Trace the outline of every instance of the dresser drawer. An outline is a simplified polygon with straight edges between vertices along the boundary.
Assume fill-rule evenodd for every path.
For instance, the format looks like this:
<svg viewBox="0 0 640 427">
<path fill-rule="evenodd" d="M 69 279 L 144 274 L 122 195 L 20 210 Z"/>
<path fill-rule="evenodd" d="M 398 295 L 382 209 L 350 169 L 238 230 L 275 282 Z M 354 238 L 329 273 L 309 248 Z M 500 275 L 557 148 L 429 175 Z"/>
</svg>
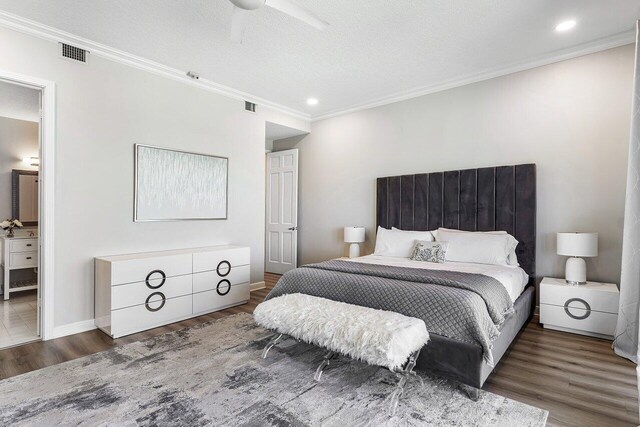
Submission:
<svg viewBox="0 0 640 427">
<path fill-rule="evenodd" d="M 578 308 L 550 305 L 540 304 L 540 321 L 546 326 L 553 326 L 609 336 L 613 336 L 615 330 L 617 319 L 617 315 L 593 310 L 589 311 L 582 308 Z"/>
<path fill-rule="evenodd" d="M 192 275 L 169 277 L 155 284 L 150 283 L 153 288 L 147 285 L 146 282 L 142 282 L 120 285 L 111 287 L 112 297 L 112 310 L 143 304 L 148 300 L 150 302 L 161 300 L 163 295 L 167 299 L 190 294 L 192 293 Z"/>
<path fill-rule="evenodd" d="M 111 335 L 115 338 L 181 320 L 191 316 L 192 312 L 192 295 L 178 297 L 169 299 L 160 299 L 144 304 L 136 306 L 114 310 L 111 315 Z"/>
<path fill-rule="evenodd" d="M 143 282 L 148 279 L 153 286 L 162 281 L 162 277 L 172 277 L 182 275 L 191 274 L 192 270 L 192 254 L 181 254 L 177 255 L 152 257 L 146 257 L 135 259 L 119 261 L 115 261 L 111 263 L 111 284 L 116 285 L 128 283 Z"/>
<path fill-rule="evenodd" d="M 250 264 L 250 248 L 246 247 L 247 248 L 239 248 L 227 249 L 219 251 L 197 252 L 193 254 L 193 272 L 214 271 L 214 270 L 218 271 L 220 275 L 225 275 L 228 271 L 229 267 L 241 266 Z"/>
<path fill-rule="evenodd" d="M 214 290 L 193 294 L 193 308 L 194 314 L 197 314 L 209 312 L 229 306 L 238 304 L 249 300 L 250 296 L 250 287 L 249 283 L 232 286 L 219 287 L 217 290 Z"/>
<path fill-rule="evenodd" d="M 36 251 L 32 252 L 28 252 L 10 253 L 10 268 L 26 268 L 37 267 L 37 252 Z"/>
<path fill-rule="evenodd" d="M 582 309 L 590 308 L 592 310 L 609 313 L 618 313 L 618 308 L 619 294 L 616 292 L 607 292 L 599 291 L 597 285 L 590 284 L 588 287 L 574 286 L 568 286 L 548 285 L 542 282 L 540 296 L 540 304 L 546 304 L 564 307 L 566 303 L 570 307 Z"/>
<path fill-rule="evenodd" d="M 219 287 L 224 288 L 223 284 L 227 283 L 233 286 L 240 284 L 249 283 L 250 279 L 250 265 L 244 265 L 246 266 L 231 267 L 230 272 L 224 276 L 220 276 L 215 270 L 206 272 L 195 273 L 193 276 L 193 291 L 194 293 L 217 289 Z"/>
<path fill-rule="evenodd" d="M 10 252 L 26 252 L 37 251 L 38 247 L 38 243 L 37 239 L 16 239 L 10 241 Z"/>
</svg>

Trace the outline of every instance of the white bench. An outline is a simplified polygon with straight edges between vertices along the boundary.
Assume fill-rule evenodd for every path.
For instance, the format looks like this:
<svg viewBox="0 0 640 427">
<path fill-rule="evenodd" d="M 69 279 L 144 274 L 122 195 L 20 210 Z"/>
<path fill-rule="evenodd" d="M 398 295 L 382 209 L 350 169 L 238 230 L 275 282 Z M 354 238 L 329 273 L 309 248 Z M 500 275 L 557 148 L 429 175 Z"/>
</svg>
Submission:
<svg viewBox="0 0 640 427">
<path fill-rule="evenodd" d="M 413 370 L 422 347 L 427 344 L 429 337 L 424 321 L 397 313 L 348 304 L 303 294 L 288 294 L 263 302 L 257 306 L 254 312 L 255 321 L 263 327 L 277 333 L 264 350 L 262 355 L 265 359 L 270 349 L 277 344 L 285 334 L 298 340 L 324 348 L 329 351 L 316 371 L 315 380 L 319 381 L 323 372 L 337 352 L 375 366 L 383 366 L 400 375 L 400 381 L 391 398 L 391 414 L 395 413 L 399 399 L 403 393 L 408 376 L 415 375 Z"/>
</svg>

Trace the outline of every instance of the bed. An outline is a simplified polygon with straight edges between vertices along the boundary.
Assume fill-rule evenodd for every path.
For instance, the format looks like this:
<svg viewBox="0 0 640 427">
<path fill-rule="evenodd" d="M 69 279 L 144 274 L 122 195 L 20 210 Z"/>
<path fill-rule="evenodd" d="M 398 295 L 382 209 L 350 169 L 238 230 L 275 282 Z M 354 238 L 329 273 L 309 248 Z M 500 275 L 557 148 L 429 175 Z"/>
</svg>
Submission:
<svg viewBox="0 0 640 427">
<path fill-rule="evenodd" d="M 421 352 L 417 368 L 456 380 L 476 388 L 481 387 L 532 314 L 535 300 L 534 292 L 536 227 L 536 172 L 534 164 L 517 165 L 379 178 L 377 182 L 376 218 L 378 226 L 388 229 L 393 227 L 403 230 L 434 230 L 442 227 L 467 231 L 505 231 L 519 240 L 516 252 L 520 267 L 457 263 L 433 264 L 400 258 L 369 256 L 347 261 L 332 261 L 291 271 L 283 277 L 266 299 L 287 293 L 299 292 L 355 304 L 394 311 L 418 317 L 421 309 L 430 313 L 441 310 L 447 312 L 446 319 L 463 318 L 456 320 L 481 331 L 480 324 L 490 316 L 498 332 L 489 333 L 489 341 L 480 337 L 477 342 L 452 334 L 442 334 L 429 330 L 431 339 Z M 504 311 L 494 299 L 496 288 L 500 290 L 503 299 L 509 299 L 509 311 Z M 476 303 L 475 311 L 467 309 L 458 298 Z M 444 286 L 440 279 L 454 283 Z M 460 325 L 451 325 L 451 329 L 458 330 Z"/>
</svg>

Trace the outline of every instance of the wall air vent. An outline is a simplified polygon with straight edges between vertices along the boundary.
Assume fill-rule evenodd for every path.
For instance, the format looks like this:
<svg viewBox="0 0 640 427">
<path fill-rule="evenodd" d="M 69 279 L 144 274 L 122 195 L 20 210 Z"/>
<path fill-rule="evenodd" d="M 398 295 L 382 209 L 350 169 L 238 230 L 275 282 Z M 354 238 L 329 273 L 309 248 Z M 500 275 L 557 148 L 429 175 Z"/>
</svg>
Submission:
<svg viewBox="0 0 640 427">
<path fill-rule="evenodd" d="M 254 103 L 248 102 L 250 101 L 245 101 L 245 109 L 246 111 L 255 112 L 256 110 L 256 104 Z"/>
<path fill-rule="evenodd" d="M 61 57 L 78 62 L 84 63 L 88 63 L 88 51 L 74 46 L 63 43 L 60 43 L 61 49 Z"/>
</svg>

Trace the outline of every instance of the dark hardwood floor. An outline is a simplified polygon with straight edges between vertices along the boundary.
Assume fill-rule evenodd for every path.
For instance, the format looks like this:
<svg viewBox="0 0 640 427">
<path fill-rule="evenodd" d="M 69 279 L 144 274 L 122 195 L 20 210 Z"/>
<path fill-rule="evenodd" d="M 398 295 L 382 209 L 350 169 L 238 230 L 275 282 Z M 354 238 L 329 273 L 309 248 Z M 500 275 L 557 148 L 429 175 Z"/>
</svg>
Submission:
<svg viewBox="0 0 640 427">
<path fill-rule="evenodd" d="M 534 316 L 485 385 L 485 390 L 516 400 L 549 410 L 548 426 L 613 426 L 638 425 L 638 397 L 634 364 L 615 355 L 611 348 L 611 342 L 597 339 L 543 329 Z M 250 302 L 242 306 L 203 316 L 115 340 L 96 330 L 45 342 L 38 342 L 0 351 L 0 378 L 6 378 L 77 358 L 125 344 L 241 312 L 252 312 L 256 305 L 262 301 L 279 276 L 268 273 L 265 278 L 267 289 L 252 292 Z"/>
</svg>

